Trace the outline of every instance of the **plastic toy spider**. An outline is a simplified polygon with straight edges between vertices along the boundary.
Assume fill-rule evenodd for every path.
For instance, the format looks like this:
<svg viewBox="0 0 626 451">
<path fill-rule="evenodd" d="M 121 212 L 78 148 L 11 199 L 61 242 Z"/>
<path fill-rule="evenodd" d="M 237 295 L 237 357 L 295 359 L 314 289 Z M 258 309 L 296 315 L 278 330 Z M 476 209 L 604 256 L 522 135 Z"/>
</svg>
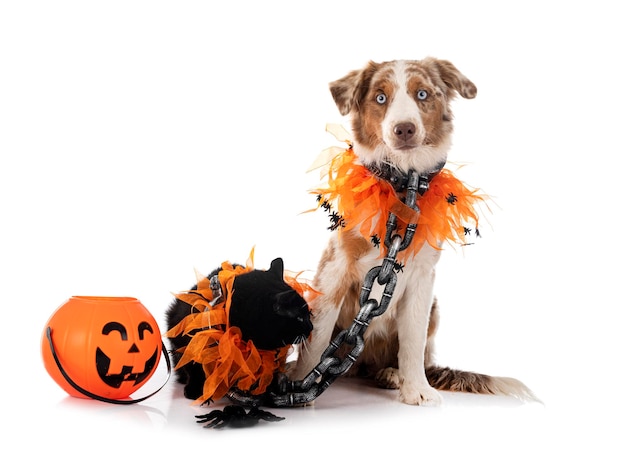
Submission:
<svg viewBox="0 0 626 451">
<path fill-rule="evenodd" d="M 327 201 L 329 200 L 324 199 L 321 194 L 316 197 L 317 202 L 320 203 L 320 207 L 324 210 L 328 212 L 329 212 L 331 208 L 331 204 Z"/>
<path fill-rule="evenodd" d="M 273 422 L 284 420 L 284 417 L 279 417 L 269 412 L 261 410 L 256 407 L 252 407 L 248 413 L 244 408 L 237 405 L 228 405 L 222 410 L 214 410 L 207 414 L 203 415 L 197 415 L 197 423 L 208 423 L 203 426 L 209 428 L 214 428 L 219 429 L 228 426 L 236 428 L 241 428 L 254 426 L 261 420 Z"/>
<path fill-rule="evenodd" d="M 397 273 L 403 272 L 405 265 L 399 262 L 395 262 L 393 265 L 394 269 Z"/>
<path fill-rule="evenodd" d="M 331 226 L 329 226 L 329 230 L 333 231 L 340 227 L 345 227 L 345 221 L 343 217 L 336 212 L 332 211 L 329 215 L 331 223 Z"/>
</svg>

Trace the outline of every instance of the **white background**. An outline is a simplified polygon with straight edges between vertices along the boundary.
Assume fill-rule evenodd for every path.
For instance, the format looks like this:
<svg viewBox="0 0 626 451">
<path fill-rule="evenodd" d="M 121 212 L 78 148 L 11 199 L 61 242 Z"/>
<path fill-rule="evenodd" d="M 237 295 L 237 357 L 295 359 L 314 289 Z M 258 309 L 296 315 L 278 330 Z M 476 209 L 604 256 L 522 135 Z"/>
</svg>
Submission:
<svg viewBox="0 0 626 451">
<path fill-rule="evenodd" d="M 297 448 L 383 445 L 401 444 L 418 450 L 432 445 L 466 445 L 492 449 L 566 449 L 574 444 L 596 449 L 624 449 L 623 415 L 624 273 L 623 194 L 624 18 L 611 1 L 438 2 L 405 1 L 227 2 L 126 2 L 3 2 L 0 6 L 0 278 L 2 301 L 2 441 L 26 447 L 43 441 L 69 449 L 144 446 L 217 446 Z M 445 394 L 442 408 L 409 407 L 395 401 L 395 393 L 342 382 L 328 389 L 313 408 L 279 411 L 287 420 L 243 431 L 208 431 L 195 424 L 193 415 L 207 410 L 189 406 L 174 382 L 142 405 L 117 407 L 67 397 L 43 370 L 39 347 L 44 324 L 55 309 L 72 295 L 137 296 L 161 323 L 172 293 L 195 283 L 194 268 L 205 274 L 225 260 L 244 262 L 254 245 L 256 268 L 266 268 L 274 257 L 283 256 L 288 270 L 314 270 L 328 234 L 322 213 L 299 214 L 315 205 L 308 191 L 319 179 L 305 170 L 323 148 L 336 143 L 323 129 L 328 121 L 345 123 L 332 101 L 327 84 L 370 60 L 419 59 L 429 55 L 450 60 L 479 87 L 477 99 L 455 101 L 456 129 L 451 161 L 467 164 L 458 177 L 490 194 L 493 202 L 477 246 L 445 250 L 438 272 L 437 292 L 443 308 L 437 360 L 443 365 L 523 379 L 545 403 L 524 405 L 510 400 L 480 396 Z"/>
</svg>

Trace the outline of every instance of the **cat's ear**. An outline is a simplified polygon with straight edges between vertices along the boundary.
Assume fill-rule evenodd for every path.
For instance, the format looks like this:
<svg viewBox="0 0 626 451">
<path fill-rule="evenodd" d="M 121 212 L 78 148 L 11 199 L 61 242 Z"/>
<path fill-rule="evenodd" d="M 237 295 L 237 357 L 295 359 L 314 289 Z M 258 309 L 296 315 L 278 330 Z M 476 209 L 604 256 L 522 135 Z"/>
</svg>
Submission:
<svg viewBox="0 0 626 451">
<path fill-rule="evenodd" d="M 278 258 L 274 259 L 271 263 L 270 268 L 268 272 L 276 276 L 280 279 L 282 280 L 283 279 L 284 271 L 284 264 L 282 258 Z"/>
</svg>

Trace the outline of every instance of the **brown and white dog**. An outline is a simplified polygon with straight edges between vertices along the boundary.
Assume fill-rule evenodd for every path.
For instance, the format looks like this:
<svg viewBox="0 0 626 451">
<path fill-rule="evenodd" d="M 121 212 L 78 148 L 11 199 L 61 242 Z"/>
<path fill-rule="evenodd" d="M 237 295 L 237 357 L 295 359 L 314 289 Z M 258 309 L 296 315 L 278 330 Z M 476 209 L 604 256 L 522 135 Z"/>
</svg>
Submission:
<svg viewBox="0 0 626 451">
<path fill-rule="evenodd" d="M 330 91 L 342 115 L 351 115 L 354 151 L 363 165 L 368 166 L 384 163 L 404 173 L 414 170 L 426 174 L 446 161 L 453 129 L 450 103 L 457 93 L 470 100 L 477 95 L 477 87 L 448 61 L 427 58 L 422 60 L 402 60 L 379 63 L 371 62 L 362 69 L 353 71 L 330 85 Z M 398 280 L 388 311 L 372 320 L 365 334 L 365 347 L 359 359 L 349 373 L 374 377 L 380 386 L 398 389 L 401 402 L 414 405 L 438 405 L 442 398 L 436 389 L 477 393 L 510 395 L 525 399 L 535 399 L 531 391 L 516 379 L 484 375 L 435 366 L 433 355 L 433 341 L 438 321 L 437 301 L 433 293 L 435 267 L 441 252 L 426 243 L 417 254 L 407 260 Z M 313 285 L 321 294 L 312 306 L 314 329 L 310 340 L 301 350 L 291 377 L 296 380 L 304 377 L 317 365 L 333 334 L 350 327 L 359 309 L 359 293 L 367 271 L 380 264 L 380 250 L 374 248 L 367 237 L 361 236 L 357 228 L 339 237 L 334 234 L 320 261 Z M 375 282 L 371 298 L 381 299 L 382 287 Z"/>
</svg>

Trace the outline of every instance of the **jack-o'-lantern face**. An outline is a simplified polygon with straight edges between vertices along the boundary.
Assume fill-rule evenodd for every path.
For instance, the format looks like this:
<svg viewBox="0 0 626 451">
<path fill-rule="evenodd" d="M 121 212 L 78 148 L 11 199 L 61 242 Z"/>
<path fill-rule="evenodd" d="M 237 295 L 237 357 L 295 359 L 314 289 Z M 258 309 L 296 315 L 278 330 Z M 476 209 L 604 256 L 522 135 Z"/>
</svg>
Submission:
<svg viewBox="0 0 626 451">
<path fill-rule="evenodd" d="M 152 338 L 155 332 L 150 324 L 145 321 L 141 321 L 132 332 L 137 332 L 130 335 L 126 326 L 116 321 L 112 321 L 105 324 L 102 330 L 102 339 L 100 344 L 96 349 L 96 366 L 99 377 L 110 387 L 119 388 L 124 381 L 133 381 L 135 385 L 140 384 L 150 376 L 158 361 L 159 351 L 154 345 L 154 341 L 146 338 Z"/>
</svg>

